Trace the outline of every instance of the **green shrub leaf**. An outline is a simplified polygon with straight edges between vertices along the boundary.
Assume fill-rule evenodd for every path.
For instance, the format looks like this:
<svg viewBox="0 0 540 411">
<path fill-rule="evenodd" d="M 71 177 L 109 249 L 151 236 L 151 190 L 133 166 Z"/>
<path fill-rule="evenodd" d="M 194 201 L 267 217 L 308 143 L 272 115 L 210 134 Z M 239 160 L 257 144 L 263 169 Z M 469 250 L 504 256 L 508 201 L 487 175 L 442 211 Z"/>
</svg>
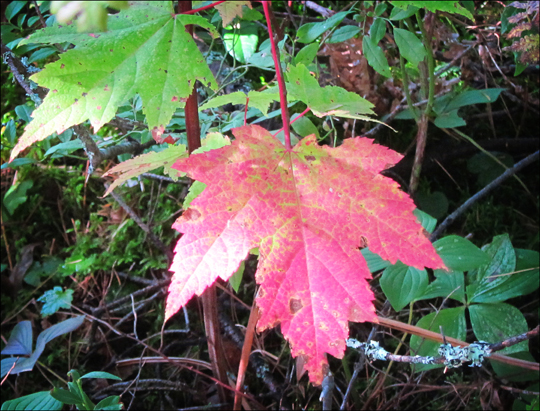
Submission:
<svg viewBox="0 0 540 411">
<path fill-rule="evenodd" d="M 385 269 L 380 280 L 380 284 L 382 289 L 395 311 L 399 311 L 424 293 L 428 285 L 428 277 L 425 269 L 421 270 L 406 265 L 398 261 L 396 264 Z"/>
<path fill-rule="evenodd" d="M 419 38 L 413 33 L 407 30 L 402 29 L 398 28 L 394 28 L 394 38 L 399 49 L 399 51 L 414 67 L 418 67 L 418 65 L 427 55 L 426 49 Z"/>
<path fill-rule="evenodd" d="M 381 48 L 368 36 L 364 36 L 363 41 L 363 52 L 367 59 L 370 66 L 379 73 L 386 77 L 392 77 L 392 76 L 388 62 Z"/>
<path fill-rule="evenodd" d="M 454 235 L 450 235 L 439 240 L 434 243 L 435 248 L 447 267 L 453 271 L 467 271 L 478 267 L 489 262 L 489 256 L 469 241 L 467 239 Z"/>
<path fill-rule="evenodd" d="M 2 403 L 1 410 L 25 410 L 48 411 L 61 410 L 64 404 L 60 401 L 54 398 L 49 391 L 41 391 L 35 393 L 4 402 Z"/>
<path fill-rule="evenodd" d="M 490 343 L 500 342 L 510 337 L 524 333 L 528 331 L 527 322 L 521 312 L 515 307 L 505 303 L 497 303 L 493 304 L 474 304 L 469 307 L 470 318 L 473 330 L 477 339 L 483 341 Z M 528 340 L 508 347 L 499 352 L 506 354 L 522 351 L 528 351 Z"/>
</svg>

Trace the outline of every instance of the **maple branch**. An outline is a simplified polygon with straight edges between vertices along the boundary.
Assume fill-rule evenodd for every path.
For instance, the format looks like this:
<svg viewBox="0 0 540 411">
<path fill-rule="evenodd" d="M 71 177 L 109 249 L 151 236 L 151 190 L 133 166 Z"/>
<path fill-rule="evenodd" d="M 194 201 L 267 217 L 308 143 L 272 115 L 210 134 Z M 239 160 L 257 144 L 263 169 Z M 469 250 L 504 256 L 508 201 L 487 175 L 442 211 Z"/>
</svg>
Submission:
<svg viewBox="0 0 540 411">
<path fill-rule="evenodd" d="M 249 318 L 244 342 L 239 366 L 237 375 L 236 392 L 241 392 L 244 382 L 246 369 L 248 364 L 257 322 L 259 318 L 259 308 L 254 300 Z M 235 392 L 235 394 L 233 410 L 241 410 L 241 397 Z"/>
<path fill-rule="evenodd" d="M 115 158 L 121 154 L 130 153 L 135 155 L 139 154 L 144 150 L 156 144 L 156 141 L 151 140 L 143 144 L 140 143 L 136 140 L 130 138 L 126 141 L 111 147 L 100 149 L 92 137 L 88 128 L 82 125 L 77 125 L 72 127 L 73 130 L 82 143 L 87 156 L 89 160 L 89 167 L 88 174 L 90 175 L 103 161 Z"/>
<path fill-rule="evenodd" d="M 283 396 L 279 385 L 270 371 L 270 366 L 264 357 L 258 352 L 252 352 L 249 358 L 249 364 L 258 377 L 262 380 L 271 393 L 273 398 L 277 401 L 281 403 L 282 409 L 293 409 L 286 397 Z M 245 338 L 228 316 L 227 316 L 222 312 L 219 313 L 219 318 L 225 333 L 239 348 L 243 348 L 244 344 Z"/>
<path fill-rule="evenodd" d="M 215 378 L 225 385 L 228 384 L 224 354 L 219 328 L 217 304 L 217 294 L 215 284 L 211 284 L 201 296 L 203 307 L 205 329 L 208 341 L 208 348 Z M 197 89 L 193 83 L 193 91 L 186 101 L 185 110 L 186 127 L 188 150 L 190 154 L 196 149 L 201 147 L 200 128 L 198 112 Z M 178 12 L 183 13 L 192 11 L 192 5 L 191 1 L 178 1 Z M 228 396 L 221 384 L 218 388 L 218 392 L 221 402 L 227 402 Z M 186 25 L 186 31 L 193 37 L 193 25 Z"/>
<path fill-rule="evenodd" d="M 290 134 L 290 119 L 288 110 L 286 89 L 282 71 L 280 59 L 272 29 L 271 18 L 271 10 L 268 1 L 262 1 L 268 29 L 271 46 L 272 54 L 274 62 L 280 97 L 280 102 L 282 115 L 282 119 L 284 131 L 285 144 L 287 151 L 292 149 Z"/>
<path fill-rule="evenodd" d="M 8 47 L 1 43 L 1 53 L 5 61 L 8 65 L 14 77 L 20 85 L 32 99 L 32 100 L 37 101 L 43 100 L 45 98 L 46 92 L 44 88 L 38 86 L 36 90 L 33 90 L 30 81 L 26 79 L 28 78 L 30 74 L 27 68 L 21 61 Z"/>
<path fill-rule="evenodd" d="M 456 210 L 445 219 L 430 236 L 430 240 L 434 241 L 461 215 L 475 203 L 484 197 L 494 189 L 504 182 L 507 179 L 515 174 L 523 168 L 538 160 L 540 156 L 538 149 L 536 152 L 528 156 L 507 170 L 497 178 L 487 185 L 481 190 L 471 197 Z"/>
<path fill-rule="evenodd" d="M 201 147 L 200 130 L 198 111 L 197 90 L 194 83 L 193 86 L 193 91 L 187 99 L 184 110 L 185 110 L 186 128 L 188 148 L 188 152 L 191 153 L 198 148 Z M 182 14 L 189 14 L 190 11 L 193 11 L 191 1 L 178 1 L 178 11 Z M 193 37 L 193 25 L 186 25 L 185 30 Z"/>
</svg>

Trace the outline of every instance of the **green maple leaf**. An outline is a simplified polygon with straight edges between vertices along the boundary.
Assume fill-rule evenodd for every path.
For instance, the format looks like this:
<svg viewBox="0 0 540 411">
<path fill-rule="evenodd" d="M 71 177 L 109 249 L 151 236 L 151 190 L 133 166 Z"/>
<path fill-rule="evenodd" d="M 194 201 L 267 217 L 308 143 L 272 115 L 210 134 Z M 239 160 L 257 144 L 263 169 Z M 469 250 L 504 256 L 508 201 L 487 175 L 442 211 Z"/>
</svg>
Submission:
<svg viewBox="0 0 540 411">
<path fill-rule="evenodd" d="M 160 167 L 170 168 L 177 159 L 187 156 L 186 148 L 184 144 L 176 146 L 171 146 L 164 150 L 159 152 L 153 152 L 146 153 L 125 161 L 108 170 L 103 176 L 104 177 L 118 173 L 118 177 L 107 189 L 103 197 L 107 196 L 114 189 L 127 181 L 140 175 Z"/>
<path fill-rule="evenodd" d="M 289 67 L 287 87 L 287 91 L 292 98 L 304 102 L 316 116 L 321 117 L 332 115 L 340 117 L 351 118 L 382 123 L 368 116 L 375 114 L 372 110 L 373 104 L 355 93 L 347 91 L 340 87 L 331 86 L 321 87 L 318 82 L 310 73 L 304 64 L 297 64 L 299 65 Z"/>
<path fill-rule="evenodd" d="M 183 106 L 183 102 L 191 93 L 196 79 L 215 89 L 218 84 L 191 36 L 185 30 L 186 24 L 196 24 L 210 30 L 216 36 L 215 28 L 202 17 L 186 15 L 174 15 L 171 2 L 136 2 L 129 8 L 109 18 L 109 31 L 105 33 L 78 33 L 75 25 L 50 27 L 42 30 L 19 43 L 72 43 L 76 47 L 63 54 L 59 60 L 46 66 L 44 70 L 32 76 L 32 80 L 50 90 L 42 105 L 33 113 L 34 119 L 27 127 L 11 155 L 12 159 L 28 146 L 47 137 L 54 132 L 60 133 L 72 126 L 89 119 L 96 132 L 113 117 L 120 106 L 138 93 L 143 100 L 143 111 L 154 137 L 158 141 L 176 109 Z"/>
</svg>

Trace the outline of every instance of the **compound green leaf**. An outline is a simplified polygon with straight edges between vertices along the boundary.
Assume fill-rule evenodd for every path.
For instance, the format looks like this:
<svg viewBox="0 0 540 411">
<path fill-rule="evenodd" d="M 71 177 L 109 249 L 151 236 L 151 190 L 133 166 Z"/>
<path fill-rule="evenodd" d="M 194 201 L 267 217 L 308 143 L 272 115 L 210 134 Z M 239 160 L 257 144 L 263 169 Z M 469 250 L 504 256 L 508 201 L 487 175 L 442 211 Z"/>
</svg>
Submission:
<svg viewBox="0 0 540 411">
<path fill-rule="evenodd" d="M 386 32 L 386 20 L 382 18 L 376 17 L 378 18 L 375 18 L 369 30 L 369 36 L 371 39 L 373 44 L 377 45 L 382 39 L 385 36 Z"/>
<path fill-rule="evenodd" d="M 444 110 L 449 111 L 457 109 L 464 106 L 477 104 L 484 103 L 491 103 L 495 102 L 498 98 L 500 94 L 504 89 L 502 88 L 488 88 L 490 89 L 476 90 L 470 90 L 463 92 L 459 94 L 450 101 Z"/>
<path fill-rule="evenodd" d="M 308 23 L 303 25 L 298 29 L 297 34 L 297 41 L 301 43 L 310 43 L 312 42 L 325 32 L 331 29 L 339 24 L 350 12 L 345 11 L 337 13 L 331 17 L 321 22 Z"/>
<path fill-rule="evenodd" d="M 414 212 L 414 216 L 415 215 L 422 226 L 428 233 L 432 233 L 437 223 L 437 219 L 433 217 L 429 214 L 417 208 Z"/>
<path fill-rule="evenodd" d="M 255 53 L 257 46 L 259 37 L 258 34 L 258 27 L 255 23 L 244 21 L 242 21 L 239 28 L 232 30 L 226 29 L 224 32 L 223 39 L 226 50 L 230 55 L 241 63 L 244 64 L 250 60 Z"/>
<path fill-rule="evenodd" d="M 401 20 L 409 17 L 415 14 L 418 9 L 417 7 L 410 5 L 405 9 L 398 7 L 394 6 L 389 17 L 390 20 Z"/>
<path fill-rule="evenodd" d="M 316 56 L 319 48 L 319 43 L 314 43 L 307 45 L 301 49 L 295 57 L 294 62 L 295 65 L 302 64 L 306 66 L 312 63 Z"/>
<path fill-rule="evenodd" d="M 343 42 L 355 36 L 360 32 L 360 28 L 356 26 L 349 25 L 336 29 L 326 42 L 327 43 L 336 43 Z"/>
<path fill-rule="evenodd" d="M 501 302 L 509 298 L 528 293 L 534 291 L 534 285 L 538 283 L 538 276 L 535 276 L 535 271 L 530 269 L 535 267 L 526 267 L 527 271 L 521 272 L 516 272 L 516 253 L 507 234 L 494 237 L 492 243 L 482 247 L 486 254 L 490 256 L 491 261 L 478 269 L 474 277 L 474 282 L 466 288 L 470 302 Z M 527 287 L 532 287 L 528 291 Z"/>
<path fill-rule="evenodd" d="M 440 128 L 455 128 L 467 125 L 464 119 L 458 115 L 458 109 L 454 110 L 448 111 L 438 115 L 437 116 L 434 121 L 435 125 Z"/>
<path fill-rule="evenodd" d="M 465 304 L 465 281 L 463 272 L 455 271 L 448 272 L 441 270 L 434 270 L 434 274 L 436 278 L 433 282 L 428 285 L 423 294 L 423 295 L 417 299 L 430 299 L 440 297 L 447 298 L 451 298 Z"/>
<path fill-rule="evenodd" d="M 97 378 L 110 379 L 117 380 L 121 381 L 122 379 L 119 377 L 110 373 L 101 371 L 97 371 L 95 372 L 91 372 L 84 375 L 80 377 L 81 379 L 88 378 Z"/>
<path fill-rule="evenodd" d="M 371 273 L 382 270 L 386 268 L 392 264 L 388 261 L 384 260 L 377 254 L 370 251 L 368 247 L 361 249 L 362 255 L 366 262 Z"/>
</svg>

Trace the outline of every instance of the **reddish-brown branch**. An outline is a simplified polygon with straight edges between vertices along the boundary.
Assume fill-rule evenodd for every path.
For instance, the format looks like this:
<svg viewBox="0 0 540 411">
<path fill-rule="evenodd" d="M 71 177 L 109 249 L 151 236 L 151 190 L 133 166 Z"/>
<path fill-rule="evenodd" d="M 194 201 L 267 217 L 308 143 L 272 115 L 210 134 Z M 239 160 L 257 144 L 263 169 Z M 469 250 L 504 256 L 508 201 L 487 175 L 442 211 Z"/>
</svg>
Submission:
<svg viewBox="0 0 540 411">
<path fill-rule="evenodd" d="M 251 310 L 245 335 L 237 377 L 236 390 L 234 402 L 234 410 L 241 410 L 241 396 L 237 393 L 242 391 L 245 377 L 245 372 L 248 364 L 256 326 L 259 316 L 259 310 L 255 301 Z"/>
<path fill-rule="evenodd" d="M 244 126 L 248 125 L 247 124 L 247 115 L 249 104 L 249 97 L 246 97 L 246 101 L 244 115 Z"/>
<path fill-rule="evenodd" d="M 423 338 L 442 343 L 444 343 L 443 336 L 435 332 L 423 329 L 419 327 L 407 324 L 394 320 L 378 316 L 379 324 L 401 331 L 419 336 Z M 540 371 L 540 364 L 505 356 L 500 354 L 492 354 L 489 358 L 496 361 L 535 371 Z M 468 343 L 451 337 L 445 336 L 446 341 L 454 346 L 460 345 L 461 346 L 467 346 L 470 344 Z"/>
<path fill-rule="evenodd" d="M 187 134 L 188 150 L 190 154 L 196 149 L 201 146 L 200 131 L 200 127 L 198 113 L 198 106 L 196 85 L 193 83 L 193 90 L 186 102 L 185 108 L 186 130 Z M 180 14 L 186 14 L 192 10 L 191 5 L 191 1 L 178 1 L 178 10 Z M 186 31 L 191 35 L 193 35 L 193 25 L 186 25 Z"/>
<path fill-rule="evenodd" d="M 211 285 L 201 296 L 203 306 L 205 329 L 207 335 L 209 354 L 213 369 L 214 377 L 225 385 L 229 384 L 228 383 L 224 353 L 222 344 L 217 312 L 217 295 L 215 285 Z M 200 129 L 196 86 L 193 83 L 193 91 L 186 101 L 185 113 L 188 150 L 190 154 L 196 149 L 201 146 Z M 184 14 L 192 10 L 191 1 L 178 1 L 178 12 Z M 221 384 L 218 388 L 220 401 L 224 403 L 228 401 L 228 397 Z M 193 36 L 193 25 L 186 25 L 186 30 Z"/>
</svg>

